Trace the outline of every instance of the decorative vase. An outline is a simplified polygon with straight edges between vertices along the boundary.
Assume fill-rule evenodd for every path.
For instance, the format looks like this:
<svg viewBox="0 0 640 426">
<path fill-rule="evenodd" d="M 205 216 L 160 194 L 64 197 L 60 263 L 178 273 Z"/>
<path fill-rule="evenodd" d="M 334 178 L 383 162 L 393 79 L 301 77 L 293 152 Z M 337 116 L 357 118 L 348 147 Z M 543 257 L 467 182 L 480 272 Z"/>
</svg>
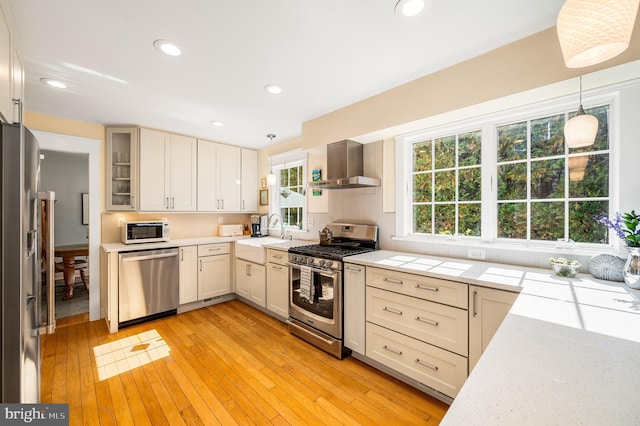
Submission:
<svg viewBox="0 0 640 426">
<path fill-rule="evenodd" d="M 640 247 L 626 247 L 629 254 L 624 267 L 623 272 L 625 282 L 630 288 L 635 289 L 640 289 Z"/>
</svg>

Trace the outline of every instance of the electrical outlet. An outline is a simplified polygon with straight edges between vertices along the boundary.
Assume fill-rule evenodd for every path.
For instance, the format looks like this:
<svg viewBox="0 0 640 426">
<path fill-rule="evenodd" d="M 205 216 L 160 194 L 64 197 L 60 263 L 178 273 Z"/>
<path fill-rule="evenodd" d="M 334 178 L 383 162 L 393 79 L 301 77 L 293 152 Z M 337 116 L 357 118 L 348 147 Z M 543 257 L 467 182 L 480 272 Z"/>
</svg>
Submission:
<svg viewBox="0 0 640 426">
<path fill-rule="evenodd" d="M 314 218 L 308 218 L 307 221 L 307 228 L 313 228 L 314 226 Z"/>
<path fill-rule="evenodd" d="M 218 222 L 219 224 L 223 224 L 224 222 L 224 218 L 223 216 L 219 216 L 218 218 Z"/>
<path fill-rule="evenodd" d="M 468 249 L 468 258 L 472 259 L 485 260 L 485 250 L 477 249 Z"/>
</svg>

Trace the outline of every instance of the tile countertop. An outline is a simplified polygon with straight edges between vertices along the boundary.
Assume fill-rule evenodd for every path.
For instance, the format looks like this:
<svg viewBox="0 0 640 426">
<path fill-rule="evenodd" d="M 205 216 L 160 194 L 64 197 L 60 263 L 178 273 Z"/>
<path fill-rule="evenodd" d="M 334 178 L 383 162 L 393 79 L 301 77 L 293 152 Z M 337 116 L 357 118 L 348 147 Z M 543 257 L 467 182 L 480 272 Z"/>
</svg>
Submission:
<svg viewBox="0 0 640 426">
<path fill-rule="evenodd" d="M 520 291 L 518 298 L 443 419 L 441 425 L 640 425 L 640 291 L 630 289 L 622 283 L 599 280 L 587 274 L 580 274 L 574 278 L 559 278 L 549 270 L 522 267 L 461 259 L 454 259 L 380 250 L 347 258 L 347 262 L 452 280 L 505 290 Z"/>
</svg>

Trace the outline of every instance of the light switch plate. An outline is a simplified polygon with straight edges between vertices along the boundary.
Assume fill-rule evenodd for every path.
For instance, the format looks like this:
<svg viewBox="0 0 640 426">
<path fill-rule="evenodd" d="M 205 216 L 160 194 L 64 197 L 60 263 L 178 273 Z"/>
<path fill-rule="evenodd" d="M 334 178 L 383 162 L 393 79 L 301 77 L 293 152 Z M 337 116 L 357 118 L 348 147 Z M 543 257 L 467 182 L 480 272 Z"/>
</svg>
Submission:
<svg viewBox="0 0 640 426">
<path fill-rule="evenodd" d="M 314 218 L 308 218 L 307 221 L 307 228 L 313 228 L 314 226 Z"/>
</svg>

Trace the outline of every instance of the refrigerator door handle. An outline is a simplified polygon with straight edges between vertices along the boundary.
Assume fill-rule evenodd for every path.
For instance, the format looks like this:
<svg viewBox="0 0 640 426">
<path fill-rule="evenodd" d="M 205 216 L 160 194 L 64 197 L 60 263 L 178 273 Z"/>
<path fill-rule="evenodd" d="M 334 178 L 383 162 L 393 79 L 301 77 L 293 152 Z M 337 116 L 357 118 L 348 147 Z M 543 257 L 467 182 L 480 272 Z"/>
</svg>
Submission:
<svg viewBox="0 0 640 426">
<path fill-rule="evenodd" d="M 22 123 L 23 121 L 23 104 L 22 99 L 18 98 L 12 98 L 13 105 L 18 107 L 18 121 L 14 120 L 14 124 Z"/>
<path fill-rule="evenodd" d="M 54 210 L 55 192 L 52 191 L 38 192 L 38 198 L 41 202 L 44 201 L 44 209 L 43 214 L 46 215 L 46 229 L 42 229 L 42 237 L 45 238 L 46 244 L 45 250 L 47 254 L 45 269 L 47 295 L 46 306 L 47 316 L 46 321 L 40 322 L 40 334 L 54 334 L 56 325 L 55 318 L 55 288 L 54 243 L 53 239 L 54 233 Z"/>
</svg>

